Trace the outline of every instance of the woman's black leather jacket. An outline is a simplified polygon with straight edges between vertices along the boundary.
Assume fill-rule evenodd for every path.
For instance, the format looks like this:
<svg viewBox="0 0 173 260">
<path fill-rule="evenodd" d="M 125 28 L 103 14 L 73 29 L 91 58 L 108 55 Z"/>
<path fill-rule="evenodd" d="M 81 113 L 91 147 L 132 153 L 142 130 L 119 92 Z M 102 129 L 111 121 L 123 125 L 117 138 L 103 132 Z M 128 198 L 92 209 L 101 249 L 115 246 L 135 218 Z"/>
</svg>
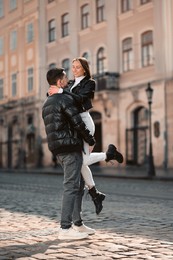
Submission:
<svg viewBox="0 0 173 260">
<path fill-rule="evenodd" d="M 79 84 L 74 87 L 70 93 L 72 95 L 76 102 L 76 104 L 80 112 L 83 112 L 88 110 L 92 108 L 92 99 L 94 98 L 94 94 L 96 86 L 96 84 L 95 80 L 85 77 L 85 78 L 81 80 Z M 69 92 L 74 83 L 74 81 L 70 81 L 68 85 L 68 87 L 65 91 L 64 89 L 65 93 L 67 89 Z"/>
</svg>

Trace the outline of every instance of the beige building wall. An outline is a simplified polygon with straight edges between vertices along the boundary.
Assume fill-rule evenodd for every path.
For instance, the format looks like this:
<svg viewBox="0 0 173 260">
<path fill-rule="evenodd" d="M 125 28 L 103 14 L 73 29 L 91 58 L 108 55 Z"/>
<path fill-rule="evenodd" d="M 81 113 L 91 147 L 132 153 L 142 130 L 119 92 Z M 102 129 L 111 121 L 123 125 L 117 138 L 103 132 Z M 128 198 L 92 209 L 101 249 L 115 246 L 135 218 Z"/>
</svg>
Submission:
<svg viewBox="0 0 173 260">
<path fill-rule="evenodd" d="M 9 10 L 9 1 L 3 1 L 3 15 L 0 20 L 0 36 L 3 37 L 4 42 L 3 55 L 0 56 L 0 78 L 4 80 L 3 97 L 0 101 L 1 129 L 1 149 L 6 152 L 1 153 L 1 163 L 3 167 L 16 167 L 19 159 L 19 149 L 22 149 L 27 154 L 28 166 L 35 164 L 37 145 L 32 144 L 32 148 L 29 153 L 30 145 L 28 139 L 32 137 L 32 142 L 36 143 L 37 138 L 40 134 L 40 115 L 41 111 L 40 100 L 40 71 L 41 69 L 39 61 L 39 29 L 39 0 L 23 1 L 18 0 L 16 8 Z M 10 35 L 13 30 L 16 30 L 17 34 L 17 41 L 15 50 L 11 50 L 10 43 Z M 28 69 L 33 68 L 33 88 L 30 92 L 28 89 Z M 33 25 L 33 40 L 28 43 L 27 40 L 27 27 L 31 22 Z M 17 89 L 16 95 L 12 95 L 12 74 L 16 74 L 16 91 Z M 32 118 L 32 123 L 28 121 L 31 116 Z M 42 64 L 44 68 L 46 64 Z"/>
</svg>

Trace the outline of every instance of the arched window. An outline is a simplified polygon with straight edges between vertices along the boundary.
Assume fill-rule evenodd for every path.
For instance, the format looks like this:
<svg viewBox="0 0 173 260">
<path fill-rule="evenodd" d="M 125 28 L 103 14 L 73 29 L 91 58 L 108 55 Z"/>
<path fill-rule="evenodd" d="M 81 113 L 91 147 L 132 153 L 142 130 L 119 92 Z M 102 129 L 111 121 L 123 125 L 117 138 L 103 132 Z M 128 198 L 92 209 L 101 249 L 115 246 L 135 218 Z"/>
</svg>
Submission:
<svg viewBox="0 0 173 260">
<path fill-rule="evenodd" d="M 97 55 L 97 74 L 102 74 L 105 70 L 105 60 L 106 58 L 104 54 L 104 48 L 102 47 L 98 50 Z"/>
<path fill-rule="evenodd" d="M 69 76 L 70 64 L 70 60 L 68 59 L 64 59 L 62 62 L 62 67 L 64 68 L 67 75 L 68 78 Z"/>
<path fill-rule="evenodd" d="M 52 63 L 50 64 L 49 65 L 49 69 L 56 68 L 56 63 Z"/>
<path fill-rule="evenodd" d="M 133 69 L 132 56 L 133 52 L 132 54 L 133 50 L 132 52 L 132 38 L 129 37 L 129 38 L 124 39 L 122 43 L 122 57 L 123 61 L 122 62 L 123 66 L 123 70 L 124 72 L 129 71 Z"/>
<path fill-rule="evenodd" d="M 83 56 L 86 60 L 87 58 L 87 60 L 90 64 L 89 55 L 87 52 L 85 52 L 82 54 L 82 58 Z"/>
<path fill-rule="evenodd" d="M 153 64 L 153 32 L 151 31 L 146 31 L 148 32 L 144 32 L 141 36 L 141 53 L 142 67 L 145 67 Z"/>
<path fill-rule="evenodd" d="M 148 3 L 152 1 L 150 0 L 140 0 L 140 4 L 143 5 Z"/>
<path fill-rule="evenodd" d="M 148 111 L 145 107 L 141 106 L 137 106 L 131 113 L 131 127 L 127 129 L 126 130 L 126 162 L 127 164 L 140 165 L 145 165 L 147 157 L 147 146 L 148 126 Z"/>
</svg>

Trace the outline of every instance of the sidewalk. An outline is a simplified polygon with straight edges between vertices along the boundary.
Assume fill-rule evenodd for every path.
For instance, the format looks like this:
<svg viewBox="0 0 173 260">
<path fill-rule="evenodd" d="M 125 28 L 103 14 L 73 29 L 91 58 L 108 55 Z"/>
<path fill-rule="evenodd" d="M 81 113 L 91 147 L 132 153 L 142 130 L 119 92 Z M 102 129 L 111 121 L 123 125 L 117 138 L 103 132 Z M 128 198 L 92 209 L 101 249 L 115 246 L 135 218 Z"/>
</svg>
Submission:
<svg viewBox="0 0 173 260">
<path fill-rule="evenodd" d="M 92 165 L 94 166 L 90 166 L 94 176 L 109 177 L 121 178 L 140 179 L 147 179 L 167 181 L 173 181 L 173 169 L 165 170 L 160 168 L 156 168 L 155 171 L 155 176 L 152 176 L 152 177 L 148 175 L 147 168 L 134 166 L 117 166 L 119 167 L 113 166 L 102 166 Z M 11 172 L 15 173 L 16 172 L 33 173 L 40 174 L 38 173 L 53 174 L 57 174 L 59 175 L 63 174 L 62 168 L 58 165 L 56 168 L 52 167 L 33 168 L 23 169 L 0 169 L 0 172 Z"/>
</svg>

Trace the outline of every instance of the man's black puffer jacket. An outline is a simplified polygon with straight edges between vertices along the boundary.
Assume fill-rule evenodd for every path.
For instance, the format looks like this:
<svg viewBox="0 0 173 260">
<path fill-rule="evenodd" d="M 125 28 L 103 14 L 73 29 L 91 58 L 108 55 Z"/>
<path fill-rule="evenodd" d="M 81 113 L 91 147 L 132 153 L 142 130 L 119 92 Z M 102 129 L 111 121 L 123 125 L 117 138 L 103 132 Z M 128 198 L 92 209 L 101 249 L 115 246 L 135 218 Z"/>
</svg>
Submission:
<svg viewBox="0 0 173 260">
<path fill-rule="evenodd" d="M 80 116 L 77 108 L 72 97 L 70 95 L 61 93 L 63 94 L 56 94 L 49 96 L 43 105 L 42 110 L 42 117 L 44 121 L 46 133 L 47 134 L 48 146 L 49 150 L 55 155 L 61 153 L 81 151 L 83 145 L 82 138 L 91 146 L 95 144 L 95 139 L 90 133 L 88 129 L 85 125 Z"/>
</svg>

